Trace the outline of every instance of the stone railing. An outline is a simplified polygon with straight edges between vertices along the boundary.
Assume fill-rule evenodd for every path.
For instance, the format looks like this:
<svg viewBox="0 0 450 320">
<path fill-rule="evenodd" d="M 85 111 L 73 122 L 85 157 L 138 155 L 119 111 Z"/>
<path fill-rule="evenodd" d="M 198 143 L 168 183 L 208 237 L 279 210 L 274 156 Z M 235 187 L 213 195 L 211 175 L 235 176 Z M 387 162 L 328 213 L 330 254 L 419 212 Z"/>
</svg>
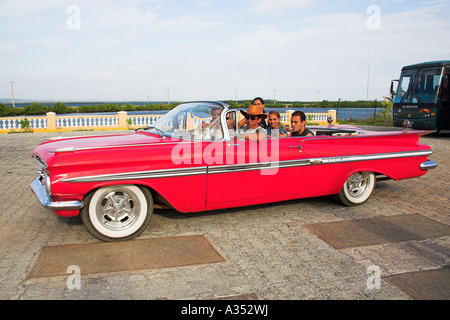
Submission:
<svg viewBox="0 0 450 320">
<path fill-rule="evenodd" d="M 309 113 L 305 112 L 306 119 L 306 123 L 309 124 L 318 124 L 320 125 L 329 123 L 327 121 L 329 116 L 333 118 L 333 124 L 337 124 L 337 120 L 336 115 L 337 115 L 336 110 L 328 110 L 328 112 L 326 113 Z M 292 110 L 288 110 L 284 113 L 280 113 L 280 117 L 281 117 L 280 121 L 284 124 L 286 124 L 290 125 L 290 120 L 291 116 L 294 111 Z"/>
<path fill-rule="evenodd" d="M 47 113 L 46 116 L 36 117 L 14 117 L 0 118 L 0 133 L 5 133 L 11 130 L 15 130 L 24 128 L 22 120 L 26 119 L 30 129 L 34 131 L 59 131 L 84 130 L 95 129 L 99 130 L 135 128 L 149 126 L 158 120 L 162 115 L 128 115 L 127 112 L 121 111 L 116 114 L 104 115 L 57 116 L 52 112 Z M 334 120 L 336 124 L 336 110 L 329 110 L 328 113 L 306 113 L 307 123 L 312 124 L 327 124 L 327 119 L 330 115 Z M 288 110 L 283 113 L 280 112 L 281 122 L 285 124 L 290 124 L 290 120 L 293 110 Z"/>
</svg>

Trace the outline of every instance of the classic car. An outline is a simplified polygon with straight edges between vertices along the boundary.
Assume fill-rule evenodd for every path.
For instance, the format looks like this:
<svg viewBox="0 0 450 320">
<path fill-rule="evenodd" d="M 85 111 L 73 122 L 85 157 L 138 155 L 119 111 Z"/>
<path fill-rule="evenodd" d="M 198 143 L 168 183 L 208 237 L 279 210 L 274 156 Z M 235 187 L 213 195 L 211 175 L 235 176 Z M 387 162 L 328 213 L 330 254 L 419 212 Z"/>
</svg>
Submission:
<svg viewBox="0 0 450 320">
<path fill-rule="evenodd" d="M 80 216 L 87 230 L 95 237 L 103 241 L 127 240 L 136 237 L 148 227 L 154 208 L 171 208 L 181 212 L 197 212 L 319 196 L 334 195 L 339 202 L 347 206 L 359 205 L 368 200 L 374 189 L 377 178 L 397 180 L 418 177 L 435 167 L 436 163 L 426 158 L 433 153 L 431 147 L 419 142 L 419 137 L 434 131 L 408 131 L 372 132 L 349 126 L 320 126 L 310 128 L 316 136 L 278 138 L 270 137 L 258 142 L 245 140 L 236 125 L 241 115 L 239 111 L 219 102 L 190 102 L 181 104 L 167 113 L 151 126 L 126 134 L 98 136 L 55 138 L 42 143 L 33 150 L 32 157 L 40 164 L 39 175 L 30 185 L 42 205 L 63 217 Z"/>
</svg>

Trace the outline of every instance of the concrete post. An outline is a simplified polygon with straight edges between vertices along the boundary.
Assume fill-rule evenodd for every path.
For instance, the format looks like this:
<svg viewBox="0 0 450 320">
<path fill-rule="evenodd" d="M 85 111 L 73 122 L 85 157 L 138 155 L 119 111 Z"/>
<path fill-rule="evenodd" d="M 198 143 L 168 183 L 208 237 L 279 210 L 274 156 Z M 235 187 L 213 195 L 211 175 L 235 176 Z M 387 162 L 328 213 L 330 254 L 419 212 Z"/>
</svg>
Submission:
<svg viewBox="0 0 450 320">
<path fill-rule="evenodd" d="M 56 128 L 56 113 L 52 112 L 48 112 L 47 114 L 46 112 L 47 124 L 47 130 L 55 130 Z"/>
<path fill-rule="evenodd" d="M 290 127 L 291 123 L 291 117 L 294 112 L 296 111 L 292 110 L 286 110 L 286 117 L 287 121 L 286 119 L 287 125 L 289 125 Z"/>
<path fill-rule="evenodd" d="M 123 128 L 126 129 L 127 127 L 127 121 L 126 123 L 127 117 L 127 112 L 123 111 L 119 111 L 121 112 L 118 112 L 118 124 L 119 128 Z"/>
</svg>

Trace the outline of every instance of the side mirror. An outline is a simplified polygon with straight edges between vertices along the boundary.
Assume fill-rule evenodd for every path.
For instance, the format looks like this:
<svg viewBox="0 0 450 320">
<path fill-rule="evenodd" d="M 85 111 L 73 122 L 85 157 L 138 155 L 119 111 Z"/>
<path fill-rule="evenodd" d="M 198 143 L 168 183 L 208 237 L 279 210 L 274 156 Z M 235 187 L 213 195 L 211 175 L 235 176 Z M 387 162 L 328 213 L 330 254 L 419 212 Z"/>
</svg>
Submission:
<svg viewBox="0 0 450 320">
<path fill-rule="evenodd" d="M 240 137 L 238 125 L 238 115 L 237 111 L 231 111 L 230 113 L 229 111 L 226 117 L 226 125 L 229 131 L 230 135 L 231 138 L 235 141 L 237 141 L 239 138 Z"/>
<path fill-rule="evenodd" d="M 443 83 L 443 91 L 447 93 L 449 93 L 450 92 L 449 83 L 450 73 L 448 73 L 444 76 Z"/>
<path fill-rule="evenodd" d="M 391 99 L 394 99 L 394 95 L 395 95 L 398 88 L 398 86 L 399 80 L 393 80 L 391 81 L 390 90 L 390 95 Z M 397 82 L 397 86 L 394 90 L 394 83 Z"/>
</svg>

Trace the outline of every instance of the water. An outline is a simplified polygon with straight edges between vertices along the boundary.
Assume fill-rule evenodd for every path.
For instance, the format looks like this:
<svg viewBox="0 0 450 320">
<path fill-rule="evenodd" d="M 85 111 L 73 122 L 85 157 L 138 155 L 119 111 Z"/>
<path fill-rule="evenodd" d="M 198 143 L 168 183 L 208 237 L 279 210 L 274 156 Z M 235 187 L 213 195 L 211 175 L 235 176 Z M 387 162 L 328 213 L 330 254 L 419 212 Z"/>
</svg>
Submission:
<svg viewBox="0 0 450 320">
<path fill-rule="evenodd" d="M 373 118 L 374 108 L 340 108 L 338 109 L 332 109 L 337 111 L 337 120 L 358 119 L 362 119 Z M 283 113 L 288 110 L 298 110 L 302 111 L 306 113 L 327 113 L 330 108 L 265 108 L 266 113 L 273 110 Z M 130 115 L 155 115 L 164 114 L 169 111 L 163 110 L 149 110 L 147 111 L 128 111 L 127 114 Z M 56 116 L 70 116 L 103 115 L 113 115 L 118 114 L 115 112 L 106 112 L 102 113 L 80 113 L 60 114 Z M 381 111 L 378 108 L 376 112 Z"/>
<path fill-rule="evenodd" d="M 272 110 L 275 110 L 281 113 L 285 112 L 287 110 L 293 110 L 298 111 L 296 110 L 302 111 L 306 113 L 328 113 L 329 110 L 337 110 L 337 120 L 358 119 L 362 119 L 373 118 L 375 108 L 338 108 L 340 109 L 332 108 L 277 108 L 275 109 L 267 108 L 264 109 L 268 112 Z M 377 109 L 376 112 L 378 113 L 381 109 Z"/>
</svg>

